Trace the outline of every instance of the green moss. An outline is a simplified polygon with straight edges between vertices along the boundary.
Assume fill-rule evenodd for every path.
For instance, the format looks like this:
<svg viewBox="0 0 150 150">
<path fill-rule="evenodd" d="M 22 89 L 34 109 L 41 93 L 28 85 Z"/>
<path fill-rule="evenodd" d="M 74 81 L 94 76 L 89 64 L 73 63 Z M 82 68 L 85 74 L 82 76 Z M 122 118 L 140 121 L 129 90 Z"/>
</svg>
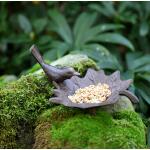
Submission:
<svg viewBox="0 0 150 150">
<path fill-rule="evenodd" d="M 81 61 L 80 63 L 75 64 L 74 67 L 76 71 L 80 72 L 81 76 L 82 74 L 83 76 L 88 68 L 92 68 L 97 69 L 96 63 L 92 60 L 90 59 L 86 61 L 82 61 L 84 62 Z"/>
<path fill-rule="evenodd" d="M 98 107 L 95 113 L 90 110 L 85 110 L 73 109 L 62 106 L 58 106 L 44 112 L 39 118 L 37 126 L 35 130 L 35 141 L 34 148 L 146 148 L 145 131 L 145 127 L 139 115 L 133 111 L 129 111 L 125 110 L 111 114 L 107 112 L 102 112 Z"/>
<path fill-rule="evenodd" d="M 0 137 L 4 137 L 6 138 L 1 138 L 0 143 L 0 148 L 13 148 L 18 144 L 7 144 L 5 141 L 9 141 L 9 143 L 12 141 L 12 140 L 9 140 L 9 138 L 13 139 L 12 143 L 14 143 L 14 139 L 15 139 L 17 143 L 17 140 L 19 140 L 19 136 L 18 133 L 22 132 L 20 131 L 22 126 L 27 126 L 31 123 L 34 122 L 37 116 L 41 111 L 49 106 L 48 101 L 49 97 L 54 93 L 52 91 L 53 87 L 47 80 L 45 77 L 40 77 L 33 75 L 26 75 L 28 76 L 23 76 L 18 80 L 10 84 L 7 84 L 5 87 L 0 89 L 0 106 L 1 110 L 0 119 L 0 127 L 1 133 Z M 8 125 L 8 130 L 6 130 L 6 125 Z M 9 126 L 8 124 L 9 121 Z"/>
<path fill-rule="evenodd" d="M 17 128 L 16 130 L 17 123 L 16 125 L 14 124 L 9 120 L 6 121 L 8 122 L 1 123 L 0 126 L 0 148 L 5 148 L 12 147 L 10 148 L 17 147 L 16 138 L 15 140 L 16 134 L 16 132 Z"/>
</svg>

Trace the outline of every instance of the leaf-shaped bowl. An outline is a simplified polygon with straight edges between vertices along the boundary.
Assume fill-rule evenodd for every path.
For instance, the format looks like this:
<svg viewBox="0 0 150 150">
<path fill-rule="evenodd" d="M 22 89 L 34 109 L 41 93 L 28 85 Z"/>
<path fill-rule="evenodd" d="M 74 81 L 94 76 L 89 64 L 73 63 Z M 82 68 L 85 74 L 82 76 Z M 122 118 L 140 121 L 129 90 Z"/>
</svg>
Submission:
<svg viewBox="0 0 150 150">
<path fill-rule="evenodd" d="M 55 90 L 54 88 L 54 93 L 55 97 L 51 98 L 50 99 L 51 102 L 59 104 L 62 104 L 69 107 L 87 108 L 89 108 L 107 105 L 113 104 L 117 102 L 121 94 L 122 95 L 126 95 L 132 102 L 137 103 L 138 101 L 137 97 L 127 90 L 126 90 L 132 82 L 132 80 L 131 79 L 122 81 L 120 78 L 120 73 L 121 72 L 117 71 L 110 75 L 109 76 L 105 75 L 104 71 L 103 70 L 97 71 L 93 69 L 89 68 L 86 73 L 86 74 L 83 78 L 77 77 L 79 76 L 74 76 L 69 79 L 67 79 L 60 83 L 53 82 L 56 88 Z M 74 103 L 67 97 L 74 94 L 77 89 L 86 87 L 90 85 L 96 85 L 99 83 L 104 83 L 108 84 L 111 91 L 111 95 L 104 101 L 100 103 Z"/>
</svg>

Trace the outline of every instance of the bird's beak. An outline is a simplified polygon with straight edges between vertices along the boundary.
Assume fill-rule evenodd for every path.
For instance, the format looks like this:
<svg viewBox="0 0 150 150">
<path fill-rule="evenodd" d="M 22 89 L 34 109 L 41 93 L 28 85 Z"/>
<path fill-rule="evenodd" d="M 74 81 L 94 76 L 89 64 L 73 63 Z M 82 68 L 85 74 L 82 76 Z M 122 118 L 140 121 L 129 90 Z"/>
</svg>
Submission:
<svg viewBox="0 0 150 150">
<path fill-rule="evenodd" d="M 75 72 L 74 75 L 79 76 L 80 76 L 80 73 L 79 72 Z"/>
</svg>

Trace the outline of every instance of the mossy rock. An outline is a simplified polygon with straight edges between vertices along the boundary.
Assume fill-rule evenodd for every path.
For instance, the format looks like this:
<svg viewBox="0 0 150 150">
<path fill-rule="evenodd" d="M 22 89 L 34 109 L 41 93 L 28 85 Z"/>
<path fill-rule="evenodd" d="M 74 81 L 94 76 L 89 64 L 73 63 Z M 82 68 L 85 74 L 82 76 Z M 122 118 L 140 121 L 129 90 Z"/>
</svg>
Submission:
<svg viewBox="0 0 150 150">
<path fill-rule="evenodd" d="M 101 111 L 100 108 L 84 110 L 73 108 L 68 108 L 60 105 L 60 106 L 55 107 L 46 111 L 39 117 L 35 131 L 35 141 L 34 148 L 111 148 L 109 149 L 116 148 L 146 148 L 145 131 L 145 127 L 139 115 L 133 111 L 125 110 L 113 113 L 110 113 L 106 111 Z"/>
<path fill-rule="evenodd" d="M 23 76 L 19 79 L 9 84 L 6 84 L 2 87 L 0 87 L 0 107 L 1 111 L 0 116 L 0 148 L 31 148 L 31 147 L 33 140 L 33 134 L 34 124 L 37 117 L 43 110 L 50 108 L 54 106 L 54 104 L 49 103 L 49 98 L 52 96 L 53 92 L 53 86 L 47 79 L 44 73 L 34 73 L 38 67 L 35 70 L 35 68 L 31 71 L 32 73 Z M 91 60 L 89 58 L 89 62 L 92 62 L 87 65 L 88 59 L 85 61 L 78 59 L 80 60 L 75 63 L 74 62 L 75 68 L 75 69 L 80 71 L 81 75 L 83 73 L 82 70 L 86 70 L 90 67 L 96 68 L 95 67 L 95 63 Z M 76 64 L 81 68 L 79 69 Z M 79 64 L 82 63 L 84 64 Z"/>
<path fill-rule="evenodd" d="M 1 128 L 0 137 L 0 148 L 13 148 L 17 146 L 17 144 L 16 143 L 12 144 L 8 144 L 9 141 L 9 143 L 13 141 L 19 140 L 20 133 L 22 129 L 21 127 L 24 126 L 24 127 L 33 122 L 41 111 L 49 106 L 48 100 L 51 95 L 53 94 L 52 89 L 53 89 L 51 84 L 46 81 L 48 80 L 44 77 L 40 78 L 34 75 L 29 75 L 27 76 L 23 76 L 18 80 L 10 84 L 8 84 L 3 88 L 0 89 L 0 106 L 1 110 L 0 119 L 0 130 Z"/>
</svg>

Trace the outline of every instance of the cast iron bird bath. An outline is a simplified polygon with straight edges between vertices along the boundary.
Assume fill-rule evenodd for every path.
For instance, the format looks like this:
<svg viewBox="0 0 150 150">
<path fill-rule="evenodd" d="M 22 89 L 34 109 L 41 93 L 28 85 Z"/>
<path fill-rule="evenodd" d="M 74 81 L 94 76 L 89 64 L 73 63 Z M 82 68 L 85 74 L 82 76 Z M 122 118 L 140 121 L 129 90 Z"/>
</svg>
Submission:
<svg viewBox="0 0 150 150">
<path fill-rule="evenodd" d="M 50 98 L 51 102 L 59 104 L 62 104 L 66 106 L 71 107 L 84 108 L 82 109 L 95 107 L 108 105 L 116 103 L 120 97 L 120 95 L 124 95 L 128 97 L 133 103 L 137 103 L 138 102 L 138 98 L 129 91 L 127 90 L 130 85 L 133 81 L 131 79 L 122 81 L 120 78 L 120 73 L 121 72 L 117 71 L 110 75 L 109 76 L 105 75 L 104 71 L 103 70 L 97 71 L 93 69 L 89 68 L 86 73 L 87 74 L 83 77 L 78 77 L 79 73 L 74 70 L 73 68 L 67 67 L 59 68 L 51 66 L 52 65 L 45 64 L 42 57 L 35 46 L 32 46 L 30 49 L 31 52 L 43 69 L 47 76 L 53 83 L 56 88 L 55 90 L 54 88 L 54 96 L 56 97 Z M 76 90 L 80 88 L 84 88 L 90 85 L 96 85 L 99 83 L 104 83 L 108 84 L 111 91 L 111 95 L 103 102 L 99 103 L 74 103 L 67 97 L 74 94 Z"/>
</svg>

